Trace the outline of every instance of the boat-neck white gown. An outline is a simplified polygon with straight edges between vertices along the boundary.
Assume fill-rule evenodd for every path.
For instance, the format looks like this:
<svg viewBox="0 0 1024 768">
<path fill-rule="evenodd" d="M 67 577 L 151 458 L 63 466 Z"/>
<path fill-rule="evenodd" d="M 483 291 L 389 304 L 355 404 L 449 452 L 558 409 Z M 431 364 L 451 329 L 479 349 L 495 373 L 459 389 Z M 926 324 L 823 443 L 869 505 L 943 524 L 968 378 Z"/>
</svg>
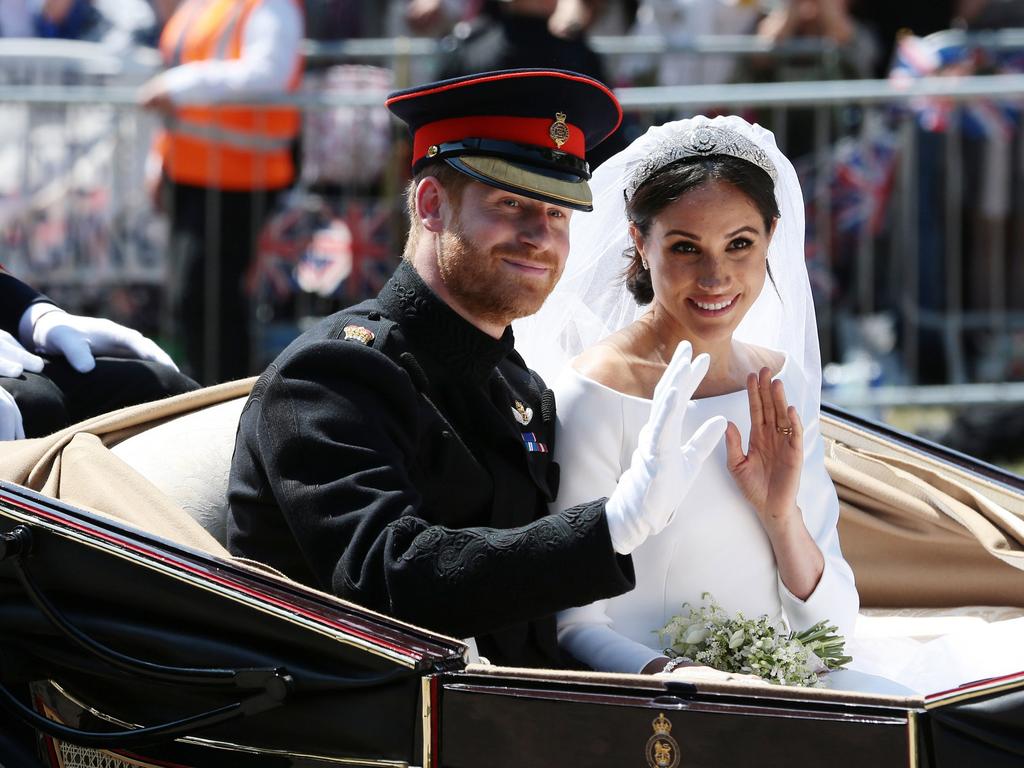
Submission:
<svg viewBox="0 0 1024 768">
<path fill-rule="evenodd" d="M 826 470 L 817 408 L 798 369 L 787 360 L 777 376 L 785 383 L 788 401 L 797 408 L 804 426 L 805 463 L 797 500 L 806 525 L 825 558 L 824 572 L 814 592 L 804 601 L 793 595 L 780 580 L 771 546 L 752 506 L 743 497 L 727 468 L 724 438 L 710 455 L 688 493 L 681 499 L 672 521 L 661 533 L 648 539 L 632 554 L 637 587 L 629 593 L 559 613 L 558 640 L 563 649 L 593 669 L 636 673 L 660 654 L 663 646 L 655 632 L 686 604 L 701 605 L 702 594 L 709 591 L 726 612 L 785 619 L 792 628 L 804 629 L 823 619 L 838 626 L 840 632 L 852 637 L 859 603 L 852 572 L 842 554 L 836 528 L 839 512 L 836 490 Z M 554 385 L 557 407 L 556 447 L 561 468 L 560 492 L 553 508 L 561 509 L 611 494 L 621 474 L 628 468 L 639 434 L 650 413 L 651 401 L 617 392 L 567 367 Z M 694 401 L 686 417 L 684 441 L 708 418 L 721 414 L 738 426 L 746 448 L 750 425 L 747 391 L 741 391 Z"/>
</svg>

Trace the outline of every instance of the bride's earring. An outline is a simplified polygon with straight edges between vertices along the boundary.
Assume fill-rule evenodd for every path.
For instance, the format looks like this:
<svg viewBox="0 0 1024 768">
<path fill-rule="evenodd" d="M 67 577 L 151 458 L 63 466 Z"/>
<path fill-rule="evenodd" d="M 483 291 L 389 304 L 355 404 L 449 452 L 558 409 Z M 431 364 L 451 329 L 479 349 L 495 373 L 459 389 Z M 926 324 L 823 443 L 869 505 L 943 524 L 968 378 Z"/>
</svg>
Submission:
<svg viewBox="0 0 1024 768">
<path fill-rule="evenodd" d="M 649 271 L 649 266 L 646 260 L 643 256 L 642 253 L 640 257 L 641 261 L 641 264 L 644 271 Z"/>
</svg>

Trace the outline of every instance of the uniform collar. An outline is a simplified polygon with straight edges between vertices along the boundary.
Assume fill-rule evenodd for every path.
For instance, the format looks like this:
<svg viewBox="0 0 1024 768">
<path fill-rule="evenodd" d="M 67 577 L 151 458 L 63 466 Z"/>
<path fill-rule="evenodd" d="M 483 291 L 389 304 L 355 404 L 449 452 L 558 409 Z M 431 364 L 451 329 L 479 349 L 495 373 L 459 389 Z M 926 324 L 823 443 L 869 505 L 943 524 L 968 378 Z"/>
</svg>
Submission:
<svg viewBox="0 0 1024 768">
<path fill-rule="evenodd" d="M 430 354 L 454 372 L 480 382 L 485 381 L 497 364 L 513 350 L 514 339 L 511 327 L 507 327 L 501 339 L 495 339 L 469 323 L 433 293 L 410 263 L 403 260 L 381 292 L 378 298 L 387 316 L 398 323 L 417 347 L 429 347 Z"/>
</svg>

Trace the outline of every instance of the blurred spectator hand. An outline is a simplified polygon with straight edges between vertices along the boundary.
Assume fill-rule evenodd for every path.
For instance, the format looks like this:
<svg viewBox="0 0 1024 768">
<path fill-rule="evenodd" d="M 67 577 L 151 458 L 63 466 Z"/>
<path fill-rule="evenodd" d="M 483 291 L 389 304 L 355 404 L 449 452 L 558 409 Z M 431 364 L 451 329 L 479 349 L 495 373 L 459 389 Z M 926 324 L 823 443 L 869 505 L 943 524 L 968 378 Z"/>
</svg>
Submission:
<svg viewBox="0 0 1024 768">
<path fill-rule="evenodd" d="M 32 327 L 32 341 L 40 353 L 50 355 L 63 355 L 71 366 L 81 373 L 86 373 L 95 367 L 94 355 L 143 359 L 168 365 L 177 370 L 176 366 L 169 356 L 154 342 L 137 331 L 120 325 L 111 320 L 72 315 L 55 308 L 37 317 Z"/>
<path fill-rule="evenodd" d="M 0 386 L 0 441 L 8 440 L 21 439 L 25 437 L 21 413 L 13 397 L 7 390 Z"/>
<path fill-rule="evenodd" d="M 16 378 L 22 375 L 24 370 L 37 373 L 43 369 L 44 361 L 39 357 L 29 352 L 8 332 L 0 330 L 0 377 L 9 377 Z"/>
<path fill-rule="evenodd" d="M 558 0 L 557 6 L 548 21 L 548 29 L 554 36 L 565 39 L 572 39 L 578 37 L 590 24 L 593 15 L 590 5 L 584 0 Z"/>
<path fill-rule="evenodd" d="M 430 30 L 439 24 L 444 14 L 443 0 L 409 0 L 405 12 L 405 20 L 412 31 L 422 33 Z"/>
<path fill-rule="evenodd" d="M 169 115 L 173 112 L 174 105 L 164 79 L 162 75 L 156 75 L 141 86 L 138 97 L 139 104 L 146 109 Z"/>
<path fill-rule="evenodd" d="M 758 26 L 758 36 L 777 42 L 793 37 L 819 37 L 828 38 L 842 45 L 850 41 L 854 34 L 854 25 L 849 10 L 849 0 L 788 0 L 785 4 L 769 13 Z"/>
</svg>

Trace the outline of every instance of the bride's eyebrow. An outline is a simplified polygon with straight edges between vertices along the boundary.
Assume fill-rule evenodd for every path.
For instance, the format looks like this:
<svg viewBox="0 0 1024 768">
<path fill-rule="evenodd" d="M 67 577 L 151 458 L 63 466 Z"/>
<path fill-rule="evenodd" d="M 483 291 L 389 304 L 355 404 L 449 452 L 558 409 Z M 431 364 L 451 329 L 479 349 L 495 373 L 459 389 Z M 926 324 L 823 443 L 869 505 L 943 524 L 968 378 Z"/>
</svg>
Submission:
<svg viewBox="0 0 1024 768">
<path fill-rule="evenodd" d="M 673 229 L 667 231 L 663 237 L 675 236 L 676 235 L 685 237 L 698 242 L 701 241 L 700 236 L 681 230 L 677 229 Z"/>
<path fill-rule="evenodd" d="M 739 234 L 745 232 L 749 232 L 756 235 L 760 232 L 755 228 L 751 226 L 747 225 L 739 228 L 732 232 L 727 234 L 725 238 L 730 238 L 734 237 Z"/>
<path fill-rule="evenodd" d="M 695 234 L 679 229 L 672 229 L 665 232 L 664 237 L 677 236 L 682 236 L 697 242 L 701 242 L 701 237 Z M 732 238 L 741 233 L 748 232 L 755 235 L 759 234 L 758 230 L 753 226 L 745 225 L 725 235 L 726 240 Z"/>
</svg>

